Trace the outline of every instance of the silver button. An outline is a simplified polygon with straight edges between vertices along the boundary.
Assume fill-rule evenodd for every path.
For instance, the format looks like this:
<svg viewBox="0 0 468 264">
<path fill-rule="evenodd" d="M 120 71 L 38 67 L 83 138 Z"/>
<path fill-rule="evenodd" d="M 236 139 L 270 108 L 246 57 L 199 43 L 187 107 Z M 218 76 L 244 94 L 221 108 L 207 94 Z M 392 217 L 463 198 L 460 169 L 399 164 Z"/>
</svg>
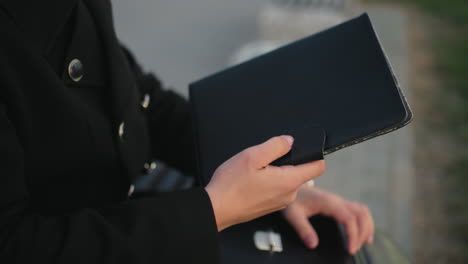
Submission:
<svg viewBox="0 0 468 264">
<path fill-rule="evenodd" d="M 148 108 L 150 102 L 150 98 L 149 94 L 145 94 L 143 99 L 141 103 L 142 108 L 144 109 Z"/>
<path fill-rule="evenodd" d="M 69 76 L 73 81 L 77 82 L 81 80 L 83 76 L 83 65 L 81 61 L 77 59 L 74 59 L 69 63 L 68 68 L 68 72 Z"/>
<path fill-rule="evenodd" d="M 128 194 L 129 197 L 133 194 L 135 190 L 135 187 L 132 183 L 129 187 Z"/>
<path fill-rule="evenodd" d="M 253 239 L 254 239 L 254 243 L 257 249 L 263 251 L 270 251 L 271 253 L 276 252 L 282 252 L 283 250 L 282 242 L 280 234 L 270 230 L 268 231 L 255 231 Z"/>
<path fill-rule="evenodd" d="M 157 166 L 156 162 L 152 161 L 154 162 L 149 163 L 145 163 L 144 166 L 145 170 L 146 168 L 147 173 L 151 173 L 150 172 L 157 168 Z"/>
<path fill-rule="evenodd" d="M 118 134 L 121 140 L 123 141 L 124 139 L 124 135 L 125 123 L 123 122 L 121 123 L 120 124 L 118 130 Z"/>
</svg>

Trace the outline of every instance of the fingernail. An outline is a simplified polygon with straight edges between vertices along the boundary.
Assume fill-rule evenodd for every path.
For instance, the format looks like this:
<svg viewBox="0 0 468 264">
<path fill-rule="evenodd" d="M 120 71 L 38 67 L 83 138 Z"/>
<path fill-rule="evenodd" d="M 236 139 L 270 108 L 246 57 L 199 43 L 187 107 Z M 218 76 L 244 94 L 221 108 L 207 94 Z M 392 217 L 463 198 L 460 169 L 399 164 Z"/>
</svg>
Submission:
<svg viewBox="0 0 468 264">
<path fill-rule="evenodd" d="M 310 235 L 305 238 L 306 245 L 310 247 L 311 248 L 315 248 L 316 244 L 316 243 L 315 239 L 313 235 Z"/>
<path fill-rule="evenodd" d="M 288 135 L 283 135 L 283 138 L 285 138 L 291 147 L 293 145 L 294 139 L 292 136 Z"/>
<path fill-rule="evenodd" d="M 369 242 L 369 244 L 373 244 L 374 240 L 374 236 L 370 236 L 368 240 Z"/>
</svg>

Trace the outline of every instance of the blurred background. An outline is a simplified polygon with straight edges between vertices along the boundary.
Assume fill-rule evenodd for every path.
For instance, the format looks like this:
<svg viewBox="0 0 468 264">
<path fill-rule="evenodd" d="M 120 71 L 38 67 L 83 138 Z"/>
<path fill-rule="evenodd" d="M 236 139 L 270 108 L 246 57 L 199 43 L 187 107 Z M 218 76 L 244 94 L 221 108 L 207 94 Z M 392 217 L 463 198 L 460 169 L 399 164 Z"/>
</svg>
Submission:
<svg viewBox="0 0 468 264">
<path fill-rule="evenodd" d="M 435 0 L 221 0 L 113 0 L 114 15 L 118 36 L 134 53 L 146 70 L 156 73 L 169 89 L 174 89 L 186 96 L 190 82 L 299 38 L 309 35 L 364 12 L 369 13 L 396 75 L 410 102 L 415 118 L 411 124 L 403 129 L 327 156 L 327 172 L 316 181 L 318 186 L 338 193 L 346 198 L 366 203 L 372 211 L 378 228 L 386 232 L 415 263 L 468 263 L 468 179 L 465 175 L 468 170 L 468 96 L 468 2 L 464 0 L 439 1 Z M 157 170 L 168 171 L 162 164 Z M 170 188 L 171 182 L 165 182 L 166 188 Z"/>
</svg>

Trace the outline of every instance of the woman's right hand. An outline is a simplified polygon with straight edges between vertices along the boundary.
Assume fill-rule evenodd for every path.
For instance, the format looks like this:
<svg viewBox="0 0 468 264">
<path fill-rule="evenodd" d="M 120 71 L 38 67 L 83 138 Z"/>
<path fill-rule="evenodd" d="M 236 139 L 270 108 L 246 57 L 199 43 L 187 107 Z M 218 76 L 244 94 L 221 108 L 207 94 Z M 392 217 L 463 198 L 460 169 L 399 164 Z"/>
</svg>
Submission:
<svg viewBox="0 0 468 264">
<path fill-rule="evenodd" d="M 295 166 L 273 166 L 268 164 L 289 152 L 293 144 L 293 138 L 289 136 L 274 137 L 263 143 L 246 149 L 226 161 L 215 171 L 211 180 L 205 189 L 210 197 L 219 231 L 233 225 L 248 221 L 284 208 L 295 200 L 299 187 L 306 182 L 319 176 L 325 171 L 325 160 L 316 161 Z"/>
</svg>

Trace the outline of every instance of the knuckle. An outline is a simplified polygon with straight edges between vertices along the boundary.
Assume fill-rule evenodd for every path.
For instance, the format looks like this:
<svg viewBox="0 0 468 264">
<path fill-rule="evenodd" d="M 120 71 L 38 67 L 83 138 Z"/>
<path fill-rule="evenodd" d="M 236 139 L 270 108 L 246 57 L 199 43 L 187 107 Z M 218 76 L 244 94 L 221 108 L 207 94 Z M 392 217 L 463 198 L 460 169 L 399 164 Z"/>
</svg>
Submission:
<svg viewBox="0 0 468 264">
<path fill-rule="evenodd" d="M 367 214 L 371 211 L 369 209 L 366 205 L 356 202 L 352 202 L 352 204 L 357 212 L 358 213 L 361 215 Z"/>
<path fill-rule="evenodd" d="M 287 207 L 288 206 L 296 199 L 296 195 L 293 193 L 285 195 L 283 199 L 282 198 L 281 206 Z"/>
<path fill-rule="evenodd" d="M 327 195 L 326 193 L 325 199 L 330 206 L 335 207 L 341 207 L 343 201 L 341 197 L 337 195 L 332 193 L 328 193 Z"/>
<path fill-rule="evenodd" d="M 284 185 L 284 190 L 289 193 L 290 192 L 294 191 L 297 187 L 295 183 L 292 181 L 286 181 L 286 183 Z"/>
<path fill-rule="evenodd" d="M 297 198 L 297 192 L 293 192 L 292 196 L 291 194 L 291 200 L 292 198 L 291 202 L 294 202 Z"/>
<path fill-rule="evenodd" d="M 289 194 L 286 200 L 287 204 L 288 205 L 295 201 L 296 197 L 296 193 L 294 193 L 290 195 Z"/>
<path fill-rule="evenodd" d="M 355 224 L 357 220 L 357 218 L 354 214 L 350 213 L 345 213 L 342 220 L 350 229 L 354 229 Z"/>
<path fill-rule="evenodd" d="M 279 192 L 283 195 L 288 195 L 291 191 L 291 187 L 289 183 L 285 183 L 278 187 L 279 188 Z"/>
<path fill-rule="evenodd" d="M 366 205 L 362 205 L 361 203 L 361 209 L 364 214 L 369 215 L 371 214 L 369 207 Z"/>
<path fill-rule="evenodd" d="M 243 160 L 249 164 L 251 164 L 253 161 L 255 157 L 255 150 L 253 148 L 249 148 L 245 150 L 244 150 L 241 155 Z"/>
<path fill-rule="evenodd" d="M 318 160 L 317 167 L 317 172 L 320 176 L 321 175 L 325 172 L 326 168 L 325 162 L 324 160 L 320 160 L 319 162 Z"/>
<path fill-rule="evenodd" d="M 350 221 L 355 224 L 358 222 L 358 216 L 355 214 L 350 214 Z"/>
</svg>

